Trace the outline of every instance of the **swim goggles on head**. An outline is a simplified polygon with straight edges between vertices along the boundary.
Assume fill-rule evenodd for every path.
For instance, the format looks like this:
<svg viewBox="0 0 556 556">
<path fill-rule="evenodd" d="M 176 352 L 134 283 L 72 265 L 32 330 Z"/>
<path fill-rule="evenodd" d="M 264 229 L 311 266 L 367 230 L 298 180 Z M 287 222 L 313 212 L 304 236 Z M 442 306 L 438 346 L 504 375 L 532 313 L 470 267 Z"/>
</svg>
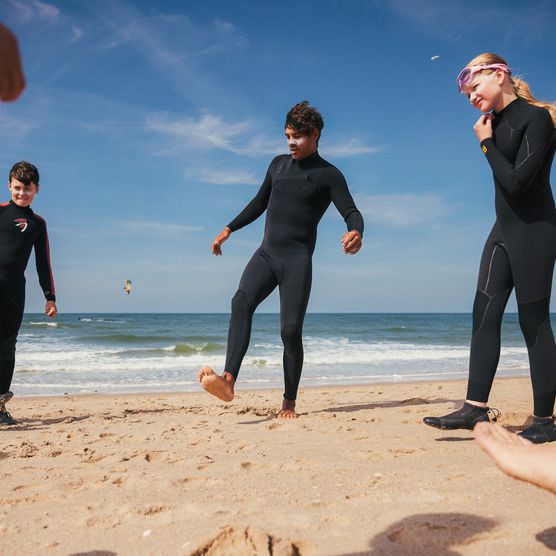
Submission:
<svg viewBox="0 0 556 556">
<path fill-rule="evenodd" d="M 499 63 L 494 64 L 490 64 L 471 66 L 465 67 L 458 75 L 456 79 L 458 88 L 460 93 L 464 92 L 464 88 L 472 79 L 476 74 L 484 70 L 490 69 L 495 70 L 501 70 L 511 75 L 511 69 L 505 64 Z"/>
</svg>

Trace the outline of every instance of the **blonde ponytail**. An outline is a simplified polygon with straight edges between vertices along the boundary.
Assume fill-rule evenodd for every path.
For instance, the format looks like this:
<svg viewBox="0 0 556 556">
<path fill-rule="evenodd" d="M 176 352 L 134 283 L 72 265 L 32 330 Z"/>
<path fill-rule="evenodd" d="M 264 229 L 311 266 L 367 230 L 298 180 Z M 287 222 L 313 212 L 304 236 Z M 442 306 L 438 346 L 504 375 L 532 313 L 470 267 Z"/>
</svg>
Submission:
<svg viewBox="0 0 556 556">
<path fill-rule="evenodd" d="M 550 114 L 554 125 L 556 128 L 556 105 L 554 102 L 550 103 L 541 101 L 534 97 L 527 82 L 520 78 L 519 77 L 510 75 L 510 78 L 515 94 L 519 97 L 531 104 L 546 109 Z M 478 65 L 503 64 L 508 65 L 504 59 L 498 55 L 493 53 L 482 53 L 476 57 L 467 64 L 467 67 Z M 491 73 L 493 70 L 484 70 L 485 72 Z"/>
<path fill-rule="evenodd" d="M 548 110 L 552 118 L 554 126 L 556 126 L 556 105 L 553 103 L 549 103 L 540 101 L 534 97 L 527 82 L 518 77 L 510 76 L 514 91 L 516 95 L 531 104 Z"/>
</svg>

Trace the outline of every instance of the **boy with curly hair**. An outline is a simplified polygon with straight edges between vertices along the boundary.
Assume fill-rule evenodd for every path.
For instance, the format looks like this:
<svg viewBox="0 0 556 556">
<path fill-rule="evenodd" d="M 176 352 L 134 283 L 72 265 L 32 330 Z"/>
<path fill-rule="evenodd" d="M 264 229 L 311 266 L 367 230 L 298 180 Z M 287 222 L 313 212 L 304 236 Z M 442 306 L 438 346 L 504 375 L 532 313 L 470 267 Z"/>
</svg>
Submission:
<svg viewBox="0 0 556 556">
<path fill-rule="evenodd" d="M 284 368 L 285 390 L 282 408 L 277 415 L 282 418 L 296 418 L 295 405 L 303 362 L 302 327 L 309 298 L 312 278 L 312 255 L 315 247 L 318 223 L 332 201 L 346 222 L 348 231 L 342 237 L 343 252 L 354 255 L 361 249 L 363 230 L 363 219 L 354 202 L 342 173 L 319 155 L 317 148 L 324 122 L 320 113 L 305 100 L 294 106 L 286 115 L 285 134 L 290 154 L 277 156 L 271 163 L 259 192 L 237 217 L 216 237 L 212 245 L 213 254 L 222 255 L 221 245 L 235 231 L 247 226 L 266 211 L 265 231 L 262 243 L 249 262 L 242 275 L 238 290 L 233 298 L 225 367 L 221 377 L 208 367 L 203 367 L 199 372 L 199 380 L 203 388 L 223 401 L 231 401 L 234 396 L 234 386 L 244 356 L 249 345 L 252 319 L 256 307 L 278 286 L 280 294 L 281 335 L 284 347 L 283 364 Z"/>
</svg>

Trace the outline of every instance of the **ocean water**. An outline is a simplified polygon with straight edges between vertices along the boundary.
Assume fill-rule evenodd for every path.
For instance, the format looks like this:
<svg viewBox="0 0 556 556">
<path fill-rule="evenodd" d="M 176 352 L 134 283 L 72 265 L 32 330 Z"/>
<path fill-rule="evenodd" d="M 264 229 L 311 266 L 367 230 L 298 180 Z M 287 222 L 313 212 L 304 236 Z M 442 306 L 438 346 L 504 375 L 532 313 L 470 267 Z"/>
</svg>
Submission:
<svg viewBox="0 0 556 556">
<path fill-rule="evenodd" d="M 229 314 L 63 314 L 52 320 L 38 314 L 26 314 L 20 332 L 17 349 L 16 368 L 12 389 L 19 395 L 60 395 L 66 393 L 94 393 L 192 391 L 200 389 L 196 377 L 199 367 L 207 365 L 219 372 L 223 371 Z M 467 376 L 471 322 L 470 314 L 336 314 L 307 314 L 304 328 L 305 363 L 300 387 L 318 385 L 341 385 L 382 382 L 463 378 Z M 283 387 L 282 354 L 278 314 L 255 314 L 251 344 L 239 376 L 238 388 L 256 388 Z M 502 336 L 503 346 L 498 376 L 528 375 L 527 354 L 516 314 L 507 314 L 504 320 Z"/>
</svg>

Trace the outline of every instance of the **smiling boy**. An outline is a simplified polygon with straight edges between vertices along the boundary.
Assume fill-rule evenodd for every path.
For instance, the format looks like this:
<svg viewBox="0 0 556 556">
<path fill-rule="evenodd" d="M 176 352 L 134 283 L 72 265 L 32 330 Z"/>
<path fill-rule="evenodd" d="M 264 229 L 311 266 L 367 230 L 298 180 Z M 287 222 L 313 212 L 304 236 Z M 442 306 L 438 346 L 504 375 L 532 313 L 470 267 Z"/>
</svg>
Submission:
<svg viewBox="0 0 556 556">
<path fill-rule="evenodd" d="M 50 262 L 50 256 L 46 222 L 32 211 L 30 206 L 39 190 L 39 174 L 37 168 L 28 162 L 23 161 L 15 164 L 9 174 L 9 190 L 12 198 L 8 203 L 0 204 L 0 425 L 13 425 L 18 423 L 6 409 L 5 404 L 14 396 L 10 389 L 14 371 L 16 342 L 23 315 L 25 299 L 25 271 L 32 249 L 35 249 L 36 266 L 40 284 L 46 299 L 45 314 L 53 319 L 56 315 L 55 291 Z"/>
</svg>

